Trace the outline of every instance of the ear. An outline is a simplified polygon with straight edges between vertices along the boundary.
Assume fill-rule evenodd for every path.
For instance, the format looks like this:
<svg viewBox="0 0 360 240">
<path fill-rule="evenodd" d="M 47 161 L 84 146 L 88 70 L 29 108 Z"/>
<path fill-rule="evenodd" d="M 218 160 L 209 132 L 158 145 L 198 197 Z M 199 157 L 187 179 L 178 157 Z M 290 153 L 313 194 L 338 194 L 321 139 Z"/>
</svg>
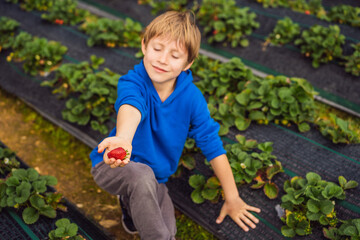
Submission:
<svg viewBox="0 0 360 240">
<path fill-rule="evenodd" d="M 143 55 L 145 55 L 146 47 L 144 41 L 144 39 L 142 39 L 141 44 L 141 48 Z"/>
<path fill-rule="evenodd" d="M 192 65 L 194 61 L 193 59 L 193 61 L 189 63 L 189 64 L 184 67 L 183 71 L 187 71 L 189 68 L 190 70 L 190 68 Z"/>
</svg>

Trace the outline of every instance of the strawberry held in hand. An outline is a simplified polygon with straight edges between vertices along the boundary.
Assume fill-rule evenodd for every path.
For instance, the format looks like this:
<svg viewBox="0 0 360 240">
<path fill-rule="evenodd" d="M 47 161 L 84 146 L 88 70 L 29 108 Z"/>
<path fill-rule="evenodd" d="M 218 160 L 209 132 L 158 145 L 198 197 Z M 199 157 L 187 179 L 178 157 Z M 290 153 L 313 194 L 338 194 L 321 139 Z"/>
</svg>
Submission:
<svg viewBox="0 0 360 240">
<path fill-rule="evenodd" d="M 107 154 L 108 158 L 114 158 L 118 160 L 124 160 L 128 155 L 129 154 L 127 150 L 125 150 L 121 147 L 117 147 L 119 148 L 116 148 L 111 151 Z"/>
</svg>

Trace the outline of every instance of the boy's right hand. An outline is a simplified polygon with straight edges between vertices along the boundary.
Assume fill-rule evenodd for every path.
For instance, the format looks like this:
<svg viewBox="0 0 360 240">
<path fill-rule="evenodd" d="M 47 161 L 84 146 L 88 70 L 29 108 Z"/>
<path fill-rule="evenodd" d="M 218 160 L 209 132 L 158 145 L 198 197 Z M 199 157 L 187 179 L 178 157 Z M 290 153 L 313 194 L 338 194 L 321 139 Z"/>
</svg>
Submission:
<svg viewBox="0 0 360 240">
<path fill-rule="evenodd" d="M 103 159 L 106 164 L 110 165 L 111 168 L 122 167 L 123 167 L 129 163 L 130 161 L 131 154 L 132 150 L 132 146 L 130 142 L 126 139 L 119 137 L 113 136 L 115 137 L 109 137 L 104 139 L 98 146 L 98 153 L 102 153 L 105 149 L 105 152 L 103 156 Z M 118 160 L 114 158 L 108 158 L 107 154 L 112 150 L 119 147 L 121 147 L 128 151 L 128 156 L 123 160 Z"/>
</svg>

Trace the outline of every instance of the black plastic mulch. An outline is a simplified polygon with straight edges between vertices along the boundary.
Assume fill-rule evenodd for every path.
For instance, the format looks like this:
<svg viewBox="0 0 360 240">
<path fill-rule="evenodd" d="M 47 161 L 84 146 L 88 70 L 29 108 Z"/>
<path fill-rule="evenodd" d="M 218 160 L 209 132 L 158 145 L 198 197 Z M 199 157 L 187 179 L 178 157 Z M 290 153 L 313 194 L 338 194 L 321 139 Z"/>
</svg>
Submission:
<svg viewBox="0 0 360 240">
<path fill-rule="evenodd" d="M 238 48 L 225 47 L 221 44 L 216 44 L 209 46 L 206 42 L 206 38 L 203 39 L 203 48 L 229 58 L 236 56 L 242 58 L 246 64 L 258 70 L 266 73 L 275 75 L 279 74 L 288 76 L 305 78 L 319 91 L 321 96 L 356 112 L 360 113 L 360 78 L 345 72 L 344 67 L 334 63 L 323 64 L 319 68 L 314 69 L 311 64 L 311 59 L 305 57 L 300 53 L 300 49 L 293 45 L 289 45 L 281 47 L 268 46 L 265 52 L 262 50 L 264 39 L 275 27 L 277 20 L 286 16 L 290 17 L 304 29 L 316 24 L 327 26 L 336 24 L 331 23 L 297 12 L 284 8 L 263 8 L 262 5 L 253 0 L 237 0 L 237 5 L 241 7 L 250 7 L 251 11 L 256 12 L 257 16 L 257 20 L 260 24 L 260 28 L 254 30 L 253 34 L 249 37 L 250 44 L 247 48 L 236 47 Z M 109 0 L 96 1 L 92 0 L 82 0 L 82 2 L 95 6 L 120 17 L 128 16 L 140 22 L 145 26 L 156 16 L 150 14 L 151 8 L 145 5 L 138 5 L 137 1 L 127 0 L 123 1 Z M 346 25 L 340 23 L 341 32 L 348 38 L 343 48 L 345 55 L 350 55 L 353 51 L 349 44 L 360 41 L 360 29 Z M 343 2 L 337 1 L 329 1 L 328 6 L 341 4 Z M 346 3 L 357 7 L 358 2 L 353 0 Z M 323 5 L 328 1 L 323 1 Z"/>
<path fill-rule="evenodd" d="M 267 126 L 253 124 L 247 131 L 241 133 L 260 142 L 267 141 L 274 142 L 274 154 L 282 162 L 285 172 L 275 177 L 274 181 L 281 187 L 284 181 L 296 175 L 304 177 L 307 172 L 312 171 L 319 173 L 324 179 L 336 182 L 338 176 L 342 175 L 349 179 L 360 181 L 360 177 L 358 173 L 360 169 L 360 147 L 356 145 L 336 145 L 319 134 L 317 130 L 313 129 L 309 132 L 302 134 L 298 133 L 296 129 L 283 127 L 271 124 Z M 221 208 L 221 203 L 213 204 L 208 202 L 198 205 L 193 203 L 190 197 L 192 189 L 187 183 L 189 175 L 201 173 L 207 176 L 213 175 L 208 167 L 204 165 L 203 155 L 199 154 L 195 156 L 197 160 L 197 169 L 192 172 L 185 172 L 181 178 L 171 179 L 168 183 L 170 193 L 177 208 L 181 210 L 206 228 L 220 239 L 281 239 L 280 227 L 284 224 L 278 219 L 274 206 L 280 203 L 280 198 L 273 200 L 268 200 L 260 190 L 250 190 L 248 186 L 239 187 L 239 191 L 243 199 L 250 204 L 260 207 L 262 211 L 258 216 L 261 221 L 256 229 L 245 234 L 227 217 L 222 224 L 218 225 L 214 222 Z M 24 74 L 19 63 L 6 63 L 5 58 L 10 51 L 6 51 L 0 54 L 0 73 L 0 87 L 24 100 L 52 121 L 83 141 L 93 148 L 104 136 L 86 126 L 80 126 L 65 122 L 61 117 L 61 111 L 64 107 L 65 100 L 59 100 L 51 93 L 51 89 L 38 85 L 44 78 L 38 77 L 32 78 Z M 60 41 L 70 49 L 65 62 L 77 60 L 88 60 L 90 55 L 95 53 L 106 58 L 105 66 L 116 72 L 126 73 L 138 60 L 122 53 L 132 53 L 131 50 L 112 50 L 99 47 L 91 48 L 86 47 L 86 39 L 75 31 L 69 31 L 65 28 L 48 24 L 41 21 L 37 14 L 22 12 L 16 5 L 8 4 L 5 9 L 1 4 L 0 15 L 12 17 L 21 22 L 21 28 L 28 32 L 55 40 Z M 343 219 L 360 218 L 360 199 L 359 189 L 348 190 L 346 201 L 337 203 L 338 216 Z M 314 229 L 314 234 L 306 237 L 306 239 L 323 239 L 320 226 Z M 223 139 L 225 144 L 231 142 L 239 132 L 233 128 L 230 134 Z M 115 125 L 113 121 L 109 121 L 107 126 L 111 127 Z M 279 196 L 283 194 L 282 188 Z M 294 239 L 304 239 L 299 237 Z"/>
<path fill-rule="evenodd" d="M 48 233 L 52 230 L 56 229 L 55 222 L 62 218 L 68 218 L 70 222 L 79 225 L 78 234 L 80 234 L 88 240 L 95 240 L 102 239 L 106 240 L 111 238 L 108 232 L 101 227 L 96 223 L 89 219 L 74 205 L 65 198 L 63 203 L 67 208 L 66 212 L 57 210 L 57 216 L 53 219 L 45 217 L 41 215 L 38 221 L 33 224 L 27 225 L 22 219 L 21 211 L 10 208 L 4 208 L 0 213 L 0 239 L 5 240 L 25 240 L 29 239 L 31 240 L 42 239 L 40 240 L 48 239 Z M 20 164 L 20 168 L 26 169 L 30 167 L 18 157 L 16 157 Z M 49 186 L 48 191 L 54 192 L 57 190 Z M 7 146 L 0 142 L 0 147 L 7 148 Z M 0 175 L 0 178 L 4 178 L 4 175 Z"/>
</svg>

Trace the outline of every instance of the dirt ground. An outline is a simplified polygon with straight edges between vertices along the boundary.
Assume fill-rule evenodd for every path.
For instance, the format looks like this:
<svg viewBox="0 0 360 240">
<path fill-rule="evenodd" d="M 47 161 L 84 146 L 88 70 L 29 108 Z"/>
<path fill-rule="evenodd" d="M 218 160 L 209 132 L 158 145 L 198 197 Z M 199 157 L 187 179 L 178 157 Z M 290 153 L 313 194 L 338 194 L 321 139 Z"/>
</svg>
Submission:
<svg viewBox="0 0 360 240">
<path fill-rule="evenodd" d="M 53 141 L 49 141 L 48 136 L 42 132 L 37 131 L 34 122 L 29 120 L 29 115 L 25 113 L 32 112 L 23 102 L 0 89 L 0 140 L 17 154 L 26 163 L 37 170 L 43 175 L 50 175 L 54 176 L 58 179 L 58 183 L 55 187 L 66 198 L 77 206 L 85 215 L 99 223 L 116 239 L 122 240 L 139 239 L 138 237 L 127 234 L 123 229 L 121 223 L 121 211 L 118 205 L 117 198 L 103 191 L 95 184 L 90 173 L 90 169 L 91 165 L 89 160 L 83 159 L 85 154 L 79 157 L 72 153 L 62 150 L 65 149 L 55 145 Z M 79 145 L 83 145 L 81 142 L 77 141 Z M 90 147 L 87 152 L 90 152 Z"/>
</svg>

